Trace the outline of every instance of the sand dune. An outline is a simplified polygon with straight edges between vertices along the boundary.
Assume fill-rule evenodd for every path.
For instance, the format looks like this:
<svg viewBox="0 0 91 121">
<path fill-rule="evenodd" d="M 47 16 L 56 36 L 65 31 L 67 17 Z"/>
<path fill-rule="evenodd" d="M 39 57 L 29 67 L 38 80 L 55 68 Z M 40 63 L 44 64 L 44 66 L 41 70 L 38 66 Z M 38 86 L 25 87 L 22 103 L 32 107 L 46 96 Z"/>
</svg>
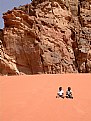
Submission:
<svg viewBox="0 0 91 121">
<path fill-rule="evenodd" d="M 24 76 L 0 77 L 0 121 L 91 121 L 91 74 L 67 74 L 65 75 L 42 75 Z M 64 91 L 66 91 L 67 87 L 69 86 L 73 87 L 72 88 L 74 99 L 66 99 L 56 98 L 56 94 L 59 86 L 62 86 Z"/>
</svg>

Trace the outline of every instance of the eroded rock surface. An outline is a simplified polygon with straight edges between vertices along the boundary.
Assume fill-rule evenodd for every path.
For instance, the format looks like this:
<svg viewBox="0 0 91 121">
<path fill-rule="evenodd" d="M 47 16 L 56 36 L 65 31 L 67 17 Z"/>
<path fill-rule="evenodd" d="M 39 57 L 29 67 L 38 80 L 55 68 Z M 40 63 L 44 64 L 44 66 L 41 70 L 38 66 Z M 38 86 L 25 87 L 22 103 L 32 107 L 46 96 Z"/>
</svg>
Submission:
<svg viewBox="0 0 91 121">
<path fill-rule="evenodd" d="M 84 2 L 82 1 L 80 2 L 76 0 L 75 1 L 71 0 L 42 0 L 36 1 L 38 0 L 33 0 L 32 3 L 24 6 L 21 6 L 5 13 L 3 15 L 5 26 L 3 30 L 3 39 L 1 39 L 1 45 L 0 50 L 1 48 L 0 54 L 1 52 L 0 61 L 0 67 L 1 65 L 0 73 L 5 75 L 5 74 L 9 75 L 20 74 L 35 74 L 46 73 L 50 74 L 63 73 L 68 73 L 87 72 L 91 72 L 91 58 L 90 47 L 91 43 L 89 37 L 91 35 L 86 33 L 90 33 L 90 16 L 89 12 L 91 12 L 90 7 L 90 3 L 89 1 L 87 2 L 89 7 L 85 6 L 84 8 Z"/>
</svg>

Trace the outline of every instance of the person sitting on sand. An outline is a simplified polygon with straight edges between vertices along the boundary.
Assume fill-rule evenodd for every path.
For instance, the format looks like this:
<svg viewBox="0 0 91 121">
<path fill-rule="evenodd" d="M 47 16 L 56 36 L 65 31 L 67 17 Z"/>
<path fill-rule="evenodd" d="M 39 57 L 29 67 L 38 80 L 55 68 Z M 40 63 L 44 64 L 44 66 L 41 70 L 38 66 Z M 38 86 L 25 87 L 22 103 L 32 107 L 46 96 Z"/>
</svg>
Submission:
<svg viewBox="0 0 91 121">
<path fill-rule="evenodd" d="M 66 92 L 66 98 L 72 98 L 73 99 L 71 87 L 68 87 L 67 91 Z"/>
<path fill-rule="evenodd" d="M 62 87 L 59 87 L 59 90 L 57 94 L 56 98 L 60 98 L 58 97 L 64 98 L 64 90 L 63 92 Z"/>
</svg>

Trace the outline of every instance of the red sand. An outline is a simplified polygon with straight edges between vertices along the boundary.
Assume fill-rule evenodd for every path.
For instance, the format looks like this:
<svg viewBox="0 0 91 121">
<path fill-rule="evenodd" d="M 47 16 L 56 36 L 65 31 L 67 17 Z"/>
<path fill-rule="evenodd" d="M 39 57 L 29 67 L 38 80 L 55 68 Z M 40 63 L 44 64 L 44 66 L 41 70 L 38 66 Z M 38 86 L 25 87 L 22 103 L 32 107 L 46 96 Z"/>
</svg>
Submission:
<svg viewBox="0 0 91 121">
<path fill-rule="evenodd" d="M 65 75 L 42 75 L 24 76 L 20 76 L 4 77 L 0 77 L 0 121 L 91 121 L 91 74 L 67 74 Z M 62 86 L 65 92 L 68 86 L 71 86 L 72 88 L 74 99 L 66 99 L 56 98 L 56 94 L 59 86 Z"/>
</svg>

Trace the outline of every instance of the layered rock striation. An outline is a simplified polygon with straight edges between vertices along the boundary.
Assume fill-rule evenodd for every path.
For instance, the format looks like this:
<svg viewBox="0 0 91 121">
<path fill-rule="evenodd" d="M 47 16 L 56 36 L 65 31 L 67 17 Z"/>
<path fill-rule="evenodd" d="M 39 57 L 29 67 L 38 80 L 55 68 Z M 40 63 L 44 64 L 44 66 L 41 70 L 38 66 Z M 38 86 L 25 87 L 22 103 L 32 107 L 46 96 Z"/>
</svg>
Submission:
<svg viewBox="0 0 91 121">
<path fill-rule="evenodd" d="M 61 0 L 33 0 L 31 4 L 24 5 L 7 12 L 3 14 L 4 22 L 5 26 L 2 33 L 3 39 L 1 37 L 0 48 L 0 54 L 1 52 L 0 61 L 0 73 L 4 75 L 27 74 L 38 74 L 45 73 L 49 74 L 66 73 L 89 72 L 91 72 L 91 52 L 90 48 L 91 44 L 90 33 L 90 16 L 89 12 L 91 12 L 90 7 L 90 3 L 89 1 L 84 4 L 85 1 Z"/>
</svg>

